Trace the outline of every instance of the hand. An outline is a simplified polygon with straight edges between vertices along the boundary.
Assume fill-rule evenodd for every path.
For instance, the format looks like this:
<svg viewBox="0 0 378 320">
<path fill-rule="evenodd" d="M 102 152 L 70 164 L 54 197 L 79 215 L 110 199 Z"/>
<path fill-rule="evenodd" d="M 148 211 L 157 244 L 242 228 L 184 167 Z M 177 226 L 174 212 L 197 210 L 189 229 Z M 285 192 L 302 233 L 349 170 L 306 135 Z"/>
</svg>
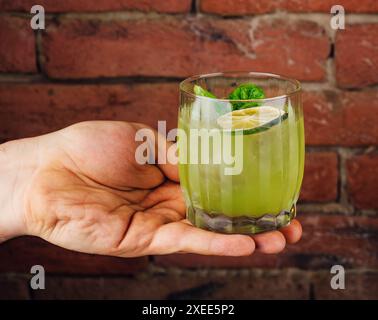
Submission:
<svg viewBox="0 0 378 320">
<path fill-rule="evenodd" d="M 178 181 L 177 167 L 171 164 L 161 165 L 139 165 L 135 160 L 135 151 L 139 143 L 135 141 L 135 132 L 144 125 L 121 122 L 98 121 L 80 123 L 44 136 L 16 141 L 0 146 L 1 161 L 7 169 L 7 189 L 13 197 L 0 213 L 0 240 L 23 234 L 38 236 L 52 243 L 68 249 L 89 253 L 126 257 L 186 252 L 210 255 L 242 256 L 249 255 L 256 250 L 266 253 L 276 253 L 284 249 L 286 243 L 293 243 L 299 240 L 301 233 L 301 227 L 298 221 L 294 220 L 291 225 L 280 230 L 261 234 L 251 237 L 243 235 L 224 235 L 202 230 L 194 227 L 185 219 L 185 207 Z M 156 140 L 164 138 L 153 132 Z"/>
</svg>

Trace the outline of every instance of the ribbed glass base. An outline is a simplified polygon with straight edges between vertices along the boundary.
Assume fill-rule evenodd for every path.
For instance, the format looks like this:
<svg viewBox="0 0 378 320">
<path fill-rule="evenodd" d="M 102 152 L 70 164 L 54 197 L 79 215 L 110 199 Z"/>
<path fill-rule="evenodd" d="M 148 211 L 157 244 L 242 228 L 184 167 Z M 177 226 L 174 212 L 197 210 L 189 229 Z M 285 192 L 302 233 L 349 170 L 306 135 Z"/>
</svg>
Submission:
<svg viewBox="0 0 378 320">
<path fill-rule="evenodd" d="M 200 228 L 221 233 L 234 234 L 255 234 L 267 231 L 275 230 L 290 224 L 291 220 L 295 218 L 296 214 L 296 207 L 295 203 L 289 211 L 281 211 L 278 215 L 267 214 L 258 218 L 245 216 L 235 217 L 230 217 L 223 214 L 211 214 L 207 213 L 201 209 L 193 207 L 189 207 L 187 210 L 187 219 L 194 225 Z"/>
</svg>

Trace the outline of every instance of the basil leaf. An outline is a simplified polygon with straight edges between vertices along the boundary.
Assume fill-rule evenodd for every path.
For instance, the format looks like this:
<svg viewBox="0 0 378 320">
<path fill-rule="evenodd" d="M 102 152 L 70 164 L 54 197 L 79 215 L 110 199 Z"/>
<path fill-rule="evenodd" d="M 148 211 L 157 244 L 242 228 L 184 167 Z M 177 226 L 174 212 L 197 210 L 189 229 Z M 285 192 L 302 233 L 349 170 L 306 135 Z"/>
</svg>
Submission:
<svg viewBox="0 0 378 320">
<path fill-rule="evenodd" d="M 252 83 L 246 83 L 240 85 L 236 88 L 230 93 L 229 98 L 231 100 L 242 100 L 257 99 L 261 99 L 265 98 L 265 94 L 262 88 Z M 231 102 L 232 106 L 233 106 L 233 110 L 238 110 L 247 108 L 251 107 L 255 107 L 261 105 L 261 103 L 255 102 Z"/>
</svg>

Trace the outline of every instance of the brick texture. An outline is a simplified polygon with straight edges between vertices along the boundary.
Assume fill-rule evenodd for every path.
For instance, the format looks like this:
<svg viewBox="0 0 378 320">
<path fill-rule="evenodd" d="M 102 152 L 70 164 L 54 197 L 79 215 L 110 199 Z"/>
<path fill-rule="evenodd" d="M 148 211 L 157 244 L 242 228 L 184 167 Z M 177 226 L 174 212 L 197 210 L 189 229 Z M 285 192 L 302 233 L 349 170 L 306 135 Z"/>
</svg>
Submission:
<svg viewBox="0 0 378 320">
<path fill-rule="evenodd" d="M 358 209 L 378 209 L 377 195 L 378 193 L 378 155 L 361 155 L 359 156 L 355 156 L 347 160 L 347 168 L 348 190 L 352 202 Z"/>
<path fill-rule="evenodd" d="M 35 298 L 40 299 L 278 299 L 284 297 L 288 299 L 307 299 L 309 292 L 309 278 L 306 274 L 299 272 L 286 272 L 282 275 L 278 274 L 256 272 L 245 275 L 223 275 L 216 272 L 210 272 L 205 275 L 199 275 L 188 272 L 183 274 L 173 273 L 163 274 L 136 279 L 115 278 L 111 279 L 97 279 L 89 278 L 79 279 L 54 277 L 47 279 L 46 285 L 47 289 L 35 291 Z M 275 287 L 269 286 L 272 282 L 276 283 Z"/>
<path fill-rule="evenodd" d="M 0 37 L 1 41 L 0 50 L 0 72 L 13 72 L 32 73 L 37 71 L 36 65 L 35 42 L 35 38 L 34 33 L 29 24 L 29 20 L 17 17 L 0 16 Z"/>
<path fill-rule="evenodd" d="M 47 274 L 90 274 L 94 275 L 105 274 L 130 274 L 139 272 L 144 270 L 147 265 L 147 258 L 135 258 L 127 259 L 78 253 L 57 247 L 37 238 L 29 237 L 23 237 L 0 244 L 0 273 L 26 273 L 30 275 L 30 268 L 34 265 L 43 265 Z"/>
<path fill-rule="evenodd" d="M 300 200 L 307 201 L 313 201 L 322 202 L 336 200 L 337 196 L 338 170 L 338 159 L 336 153 L 328 152 L 324 152 L 322 153 L 310 153 L 306 154 L 304 179 L 301 190 Z"/>
<path fill-rule="evenodd" d="M 359 268 L 377 268 L 378 264 L 378 257 L 376 248 L 378 244 L 378 217 L 358 217 L 317 214 L 304 214 L 298 213 L 299 219 L 302 222 L 304 230 L 303 237 L 297 245 L 289 246 L 287 252 L 280 256 L 279 265 L 295 266 L 305 269 L 325 269 L 330 270 L 331 266 L 335 264 L 342 264 L 346 269 Z"/>
<path fill-rule="evenodd" d="M 306 144 L 310 145 L 330 145 L 355 146 L 378 145 L 378 127 L 376 124 L 378 120 L 378 94 L 377 90 L 369 90 L 362 92 L 344 92 L 338 93 L 335 91 L 311 92 L 305 92 L 303 98 L 305 121 Z"/>
<path fill-rule="evenodd" d="M 36 3 L 34 0 L 0 0 L 0 10 L 9 11 L 15 11 L 30 12 L 31 7 L 36 4 L 42 5 L 47 13 L 66 12 L 99 12 L 106 11 L 129 10 L 136 10 L 146 12 L 152 11 L 168 13 L 182 13 L 190 11 L 191 4 L 191 0 L 166 0 L 162 1 L 150 0 L 98 0 L 94 3 L 90 0 L 67 0 L 63 1 L 49 0 L 41 0 Z"/>
<path fill-rule="evenodd" d="M 177 127 L 178 94 L 178 84 L 163 84 L 97 85 L 32 84 L 0 84 L 0 139 L 4 140 L 20 138 L 20 137 L 38 135 L 64 127 L 73 123 L 85 120 L 121 120 L 146 123 L 156 128 L 158 120 L 167 120 L 167 129 Z"/>
<path fill-rule="evenodd" d="M 157 120 L 166 120 L 169 129 L 177 126 L 178 92 L 178 82 L 170 83 L 93 85 L 89 84 L 70 85 L 37 83 L 33 84 L 20 84 L 0 83 L 0 139 L 4 140 L 39 134 L 58 129 L 78 121 L 105 119 L 144 122 L 156 128 Z M 355 146 L 378 145 L 378 113 L 378 94 L 374 89 L 364 92 L 347 92 L 339 94 L 333 91 L 315 92 L 304 92 L 305 127 L 307 145 L 332 145 Z M 30 124 L 24 127 L 25 120 Z"/>
<path fill-rule="evenodd" d="M 374 24 L 347 25 L 345 30 L 338 31 L 336 36 L 335 49 L 336 77 L 338 85 L 345 88 L 362 87 L 378 83 L 378 23 Z"/>
<path fill-rule="evenodd" d="M 261 23 L 252 31 L 250 24 L 242 20 L 184 19 L 165 18 L 161 19 L 117 21 L 82 20 L 66 19 L 55 25 L 49 23 L 46 34 L 43 38 L 43 49 L 46 61 L 44 67 L 48 76 L 55 78 L 84 78 L 130 76 L 156 76 L 183 77 L 198 73 L 214 72 L 220 70 L 245 70 L 268 71 L 285 74 L 303 80 L 323 80 L 325 76 L 325 61 L 331 48 L 323 27 L 315 23 L 306 21 L 291 22 L 284 20 L 275 20 Z M 290 38 L 285 37 L 289 32 Z M 283 45 L 288 49 L 282 50 Z"/>
<path fill-rule="evenodd" d="M 119 120 L 141 122 L 156 127 L 158 120 L 167 120 L 168 130 L 177 126 L 178 86 L 180 80 L 190 75 L 232 70 L 271 72 L 298 79 L 303 83 L 306 153 L 305 172 L 300 198 L 304 212 L 297 212 L 303 227 L 303 237 L 298 244 L 288 246 L 280 255 L 265 255 L 256 253 L 249 257 L 238 258 L 210 257 L 186 254 L 125 259 L 76 253 L 48 244 L 42 240 L 29 237 L 15 239 L 0 245 L 0 299 L 224 299 L 377 299 L 378 275 L 378 206 L 376 201 L 378 188 L 378 21 L 378 0 L 341 0 L 337 4 L 343 5 L 347 13 L 345 30 L 332 31 L 327 23 L 334 0 L 299 1 L 253 0 L 79 0 L 39 0 L 46 10 L 46 30 L 35 33 L 30 26 L 30 8 L 37 3 L 33 0 L 0 0 L 0 143 L 13 139 L 44 134 L 83 120 Z M 29 290 L 30 266 L 43 264 L 47 272 L 47 290 L 38 291 Z M 330 267 L 337 263 L 346 268 L 346 290 L 330 290 Z"/>
<path fill-rule="evenodd" d="M 341 290 L 333 290 L 330 285 L 331 277 L 333 275 L 325 273 L 321 273 L 314 278 L 313 282 L 315 283 L 314 290 L 314 295 L 316 299 L 328 300 L 331 299 L 344 299 L 357 299 L 378 300 L 378 292 L 377 288 L 378 278 L 378 274 L 373 272 L 359 273 L 348 272 L 346 269 L 345 280 L 345 289 Z"/>
<path fill-rule="evenodd" d="M 56 299 L 60 300 L 65 299 L 270 299 L 377 299 L 377 292 L 376 288 L 378 273 L 370 271 L 365 273 L 346 270 L 345 282 L 346 286 L 344 290 L 333 290 L 330 285 L 331 273 L 324 271 L 315 273 L 296 270 L 286 270 L 279 273 L 260 270 L 246 272 L 220 271 L 213 270 L 199 273 L 187 271 L 183 273 L 169 272 L 157 275 L 152 274 L 137 278 L 114 277 L 110 278 L 89 277 L 75 278 L 67 276 L 47 276 L 45 290 L 30 291 L 34 299 L 43 300 Z M 29 283 L 28 276 L 5 275 L 0 277 L 0 298 L 5 299 L 29 299 L 28 287 Z M 271 286 L 272 282 L 278 285 Z"/>
<path fill-rule="evenodd" d="M 28 283 L 25 277 L 13 275 L 0 275 L 0 300 L 25 300 L 30 299 Z"/>
<path fill-rule="evenodd" d="M 353 0 L 345 0 L 336 2 L 332 0 L 317 0 L 309 1 L 287 0 L 283 1 L 271 0 L 244 0 L 240 1 L 230 0 L 200 0 L 200 10 L 209 13 L 214 13 L 227 16 L 268 13 L 280 10 L 280 11 L 301 12 L 324 12 L 329 13 L 332 6 L 336 4 L 343 5 L 346 12 L 353 12 L 374 13 L 378 12 L 378 3 L 374 0 L 365 0 L 361 1 Z"/>
<path fill-rule="evenodd" d="M 155 257 L 155 261 L 158 265 L 166 267 L 199 268 L 212 268 L 216 267 L 231 268 L 249 267 L 260 268 L 285 268 L 292 267 L 304 269 L 328 269 L 335 264 L 341 264 L 347 268 L 353 268 L 357 267 L 364 268 L 376 268 L 378 265 L 378 258 L 376 250 L 378 243 L 378 219 L 366 217 L 352 217 L 331 215 L 311 214 L 302 214 L 299 211 L 298 218 L 303 226 L 303 236 L 298 244 L 288 246 L 282 254 L 269 256 L 256 253 L 249 257 L 244 257 L 238 258 L 203 256 L 189 254 L 185 255 L 179 255 L 159 256 Z"/>
</svg>

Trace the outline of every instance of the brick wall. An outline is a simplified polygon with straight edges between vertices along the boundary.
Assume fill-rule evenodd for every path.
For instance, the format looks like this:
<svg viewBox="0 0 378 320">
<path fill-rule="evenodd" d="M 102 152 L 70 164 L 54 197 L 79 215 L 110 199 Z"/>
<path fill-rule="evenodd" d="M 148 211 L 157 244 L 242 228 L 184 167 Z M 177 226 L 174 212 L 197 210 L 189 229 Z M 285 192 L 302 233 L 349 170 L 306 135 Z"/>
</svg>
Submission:
<svg viewBox="0 0 378 320">
<path fill-rule="evenodd" d="M 216 0 L 122 0 L 76 1 L 39 0 L 47 12 L 46 31 L 33 32 L 29 26 L 29 13 L 34 0 L 0 0 L 0 142 L 45 133 L 82 120 L 97 119 L 113 119 L 145 122 L 155 127 L 158 120 L 166 119 L 170 128 L 176 125 L 179 81 L 192 74 L 235 69 L 274 72 L 297 78 L 303 82 L 307 150 L 304 180 L 299 208 L 299 216 L 304 228 L 304 236 L 298 245 L 290 246 L 281 255 L 238 258 L 204 257 L 192 255 L 178 255 L 124 259 L 78 254 L 54 247 L 39 239 L 19 238 L 0 245 L 0 298 L 221 298 L 378 298 L 378 196 L 378 0 L 346 0 L 336 2 L 343 5 L 347 13 L 345 30 L 335 31 L 329 27 L 329 11 L 334 1 Z M 47 290 L 39 292 L 28 290 L 29 268 L 35 264 L 43 264 L 48 272 Z M 340 263 L 347 269 L 347 291 L 334 291 L 329 288 L 330 266 Z"/>
</svg>

